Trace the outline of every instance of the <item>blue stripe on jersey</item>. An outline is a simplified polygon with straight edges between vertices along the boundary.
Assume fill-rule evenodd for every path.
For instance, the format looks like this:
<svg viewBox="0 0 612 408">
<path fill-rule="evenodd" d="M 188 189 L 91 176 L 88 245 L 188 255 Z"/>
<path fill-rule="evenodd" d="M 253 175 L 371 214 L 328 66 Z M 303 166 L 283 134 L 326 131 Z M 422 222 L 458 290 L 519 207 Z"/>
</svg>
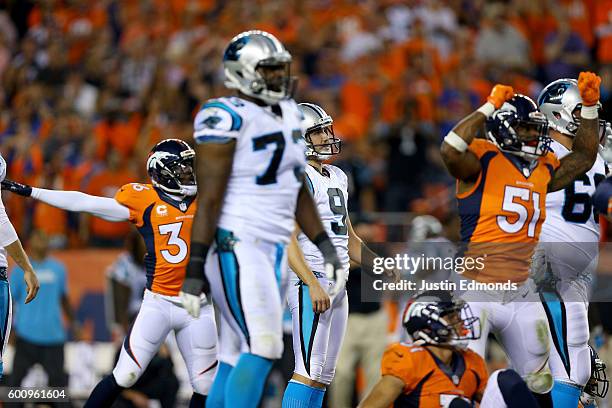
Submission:
<svg viewBox="0 0 612 408">
<path fill-rule="evenodd" d="M 553 338 L 553 342 L 569 376 L 570 373 L 570 361 L 568 347 L 566 341 L 566 336 L 567 332 L 565 308 L 561 298 L 556 292 L 542 292 L 541 297 L 543 301 L 543 305 L 548 319 L 551 332 Z"/>
<path fill-rule="evenodd" d="M 219 255 L 219 260 L 225 295 L 232 315 L 249 343 L 249 334 L 244 315 L 241 303 L 241 297 L 239 283 L 239 265 L 235 253 L 233 249 L 225 250 L 218 246 L 217 250 Z M 229 231 L 219 228 L 217 231 L 217 245 L 233 233 Z"/>
<path fill-rule="evenodd" d="M 277 250 L 276 254 L 275 267 L 275 272 L 277 283 L 280 291 L 281 288 L 281 284 L 282 274 L 281 269 L 282 261 L 284 254 L 284 250 L 285 248 L 283 244 L 277 242 L 276 246 L 276 250 Z"/>
<path fill-rule="evenodd" d="M 201 135 L 202 136 L 196 136 L 195 139 L 198 144 L 204 143 L 225 144 L 233 140 L 234 140 L 234 138 L 221 136 Z"/>
<path fill-rule="evenodd" d="M 304 174 L 307 187 L 311 194 L 314 195 L 314 187 L 312 181 L 308 175 L 308 173 L 306 172 L 302 173 Z"/>
<path fill-rule="evenodd" d="M 8 337 L 10 333 L 7 333 L 9 325 L 9 314 L 11 298 L 10 293 L 10 289 L 8 281 L 4 280 L 0 280 L 1 293 L 0 298 L 0 318 L 3 319 L 0 326 L 2 330 L 0 334 L 0 358 L 4 351 L 3 347 L 5 343 L 5 341 Z"/>
<path fill-rule="evenodd" d="M 213 108 L 217 108 L 222 109 L 226 111 L 231 115 L 232 119 L 232 123 L 231 130 L 236 131 L 240 130 L 242 123 L 242 118 L 232 109 L 225 104 L 219 101 L 215 101 L 213 102 L 208 102 L 203 105 L 201 109 L 205 109 L 210 107 Z"/>
<path fill-rule="evenodd" d="M 464 198 L 457 199 L 458 205 L 458 209 L 461 221 L 461 242 L 469 242 L 478 224 L 480 213 L 484 188 L 486 180 L 488 167 L 490 162 L 497 154 L 496 152 L 487 152 L 480 158 L 481 166 L 481 179 L 476 189 L 468 196 Z"/>
<path fill-rule="evenodd" d="M 156 252 L 153 227 L 151 221 L 151 212 L 156 203 L 154 203 L 145 209 L 143 216 L 143 225 L 137 229 L 144 240 L 147 251 L 144 260 L 147 280 L 146 284 L 146 288 L 150 290 L 151 289 L 155 273 L 156 261 Z"/>
</svg>

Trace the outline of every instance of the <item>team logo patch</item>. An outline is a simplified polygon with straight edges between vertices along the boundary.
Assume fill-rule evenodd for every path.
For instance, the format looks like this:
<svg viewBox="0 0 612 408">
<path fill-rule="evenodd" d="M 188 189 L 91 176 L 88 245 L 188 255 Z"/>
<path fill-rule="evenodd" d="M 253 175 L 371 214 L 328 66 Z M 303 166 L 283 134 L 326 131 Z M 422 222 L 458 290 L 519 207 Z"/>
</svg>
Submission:
<svg viewBox="0 0 612 408">
<path fill-rule="evenodd" d="M 156 211 L 157 215 L 162 216 L 167 216 L 168 214 L 168 210 L 166 205 L 160 205 L 156 207 Z"/>
</svg>

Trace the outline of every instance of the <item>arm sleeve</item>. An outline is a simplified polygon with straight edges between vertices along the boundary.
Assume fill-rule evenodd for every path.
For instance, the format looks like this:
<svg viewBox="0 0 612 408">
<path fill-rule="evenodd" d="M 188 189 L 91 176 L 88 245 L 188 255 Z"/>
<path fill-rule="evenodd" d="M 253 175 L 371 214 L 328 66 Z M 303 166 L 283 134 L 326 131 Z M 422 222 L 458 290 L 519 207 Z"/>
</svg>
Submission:
<svg viewBox="0 0 612 408">
<path fill-rule="evenodd" d="M 194 139 L 197 144 L 206 143 L 226 143 L 233 139 L 238 138 L 243 125 L 243 121 L 240 115 L 231 107 L 226 103 L 220 100 L 210 100 L 204 104 L 194 119 Z"/>
<path fill-rule="evenodd" d="M 0 203 L 0 246 L 5 247 L 9 245 L 18 240 L 18 236 L 12 224 L 9 219 L 4 206 Z"/>
<path fill-rule="evenodd" d="M 82 212 L 86 212 L 103 219 L 114 222 L 124 221 L 128 220 L 130 215 L 129 209 L 118 203 L 115 199 L 103 197 L 94 196 L 75 191 L 59 191 L 33 188 L 32 193 L 32 197 L 55 207 L 70 211 Z"/>
</svg>

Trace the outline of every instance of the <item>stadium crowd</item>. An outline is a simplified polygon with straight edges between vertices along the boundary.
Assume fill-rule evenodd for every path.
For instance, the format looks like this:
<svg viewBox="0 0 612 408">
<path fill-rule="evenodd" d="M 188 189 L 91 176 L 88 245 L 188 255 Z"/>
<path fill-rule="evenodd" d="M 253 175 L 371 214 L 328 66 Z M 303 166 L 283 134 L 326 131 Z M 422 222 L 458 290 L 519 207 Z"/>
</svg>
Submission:
<svg viewBox="0 0 612 408">
<path fill-rule="evenodd" d="M 603 77 L 602 98 L 604 105 L 612 96 L 612 20 L 612 1 L 578 0 L 546 1 L 512 0 L 507 2 L 419 0 L 354 1 L 342 0 L 285 1 L 141 0 L 38 0 L 0 3 L 0 149 L 9 162 L 9 174 L 18 181 L 54 188 L 75 189 L 110 196 L 125 182 L 146 179 L 143 158 L 154 143 L 168 136 L 191 140 L 193 113 L 204 99 L 223 94 L 220 56 L 228 39 L 242 29 L 261 28 L 278 36 L 295 57 L 291 72 L 300 78 L 296 98 L 320 103 L 335 119 L 334 128 L 346 143 L 338 164 L 351 174 L 352 211 L 427 212 L 445 218 L 452 195 L 452 184 L 441 164 L 438 149 L 441 138 L 455 122 L 480 104 L 494 82 L 509 83 L 519 92 L 536 97 L 543 84 L 560 77 L 576 77 L 580 69 L 593 69 Z M 54 247 L 77 247 L 82 245 L 119 246 L 129 226 L 75 216 L 42 204 L 7 198 L 9 211 L 21 235 L 37 228 L 49 233 Z"/>
</svg>

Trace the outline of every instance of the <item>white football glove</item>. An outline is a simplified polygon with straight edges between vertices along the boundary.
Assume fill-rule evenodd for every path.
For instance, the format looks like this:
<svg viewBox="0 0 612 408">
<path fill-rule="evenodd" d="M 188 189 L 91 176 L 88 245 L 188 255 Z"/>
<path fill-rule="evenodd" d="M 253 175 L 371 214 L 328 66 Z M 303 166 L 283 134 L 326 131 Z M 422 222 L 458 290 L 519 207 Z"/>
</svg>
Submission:
<svg viewBox="0 0 612 408">
<path fill-rule="evenodd" d="M 344 268 L 340 265 L 335 265 L 330 262 L 325 262 L 325 269 L 326 277 L 334 284 L 327 287 L 327 291 L 330 296 L 334 296 L 341 291 L 344 287 L 346 283 L 346 276 Z"/>
<path fill-rule="evenodd" d="M 206 295 L 202 293 L 202 289 L 204 281 L 200 279 L 190 278 L 186 278 L 182 285 L 182 289 L 179 293 L 183 306 L 188 313 L 195 318 L 200 317 L 200 310 L 202 305 L 207 303 Z"/>
</svg>

